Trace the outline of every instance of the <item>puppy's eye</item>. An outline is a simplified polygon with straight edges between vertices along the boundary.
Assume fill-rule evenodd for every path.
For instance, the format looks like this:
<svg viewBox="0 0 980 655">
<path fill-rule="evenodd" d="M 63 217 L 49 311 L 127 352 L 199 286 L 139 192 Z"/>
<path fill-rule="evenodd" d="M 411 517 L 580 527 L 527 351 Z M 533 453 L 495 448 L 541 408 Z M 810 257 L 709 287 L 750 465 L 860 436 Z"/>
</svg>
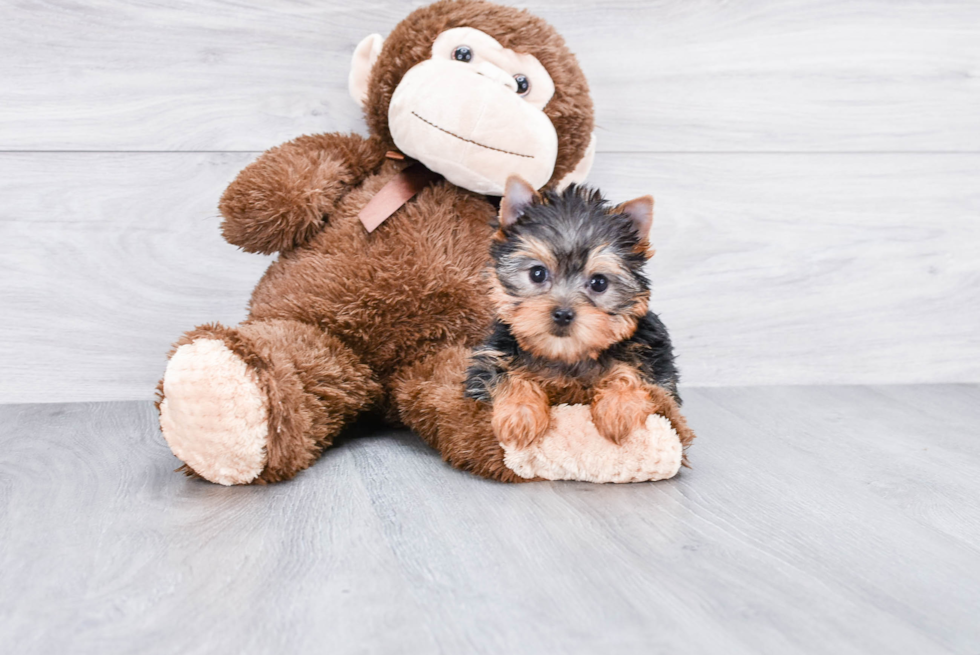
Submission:
<svg viewBox="0 0 980 655">
<path fill-rule="evenodd" d="M 529 80 L 525 75 L 521 74 L 516 74 L 514 78 L 517 84 L 517 93 L 522 96 L 527 94 L 529 92 L 530 84 Z"/>
<path fill-rule="evenodd" d="M 602 293 L 608 288 L 608 279 L 603 275 L 597 274 L 592 276 L 589 282 L 589 286 L 592 291 L 596 293 Z"/>
<path fill-rule="evenodd" d="M 468 46 L 462 45 L 455 48 L 453 52 L 453 59 L 463 62 L 470 62 L 473 57 L 473 50 Z"/>
<path fill-rule="evenodd" d="M 545 282 L 547 278 L 547 269 L 543 266 L 538 265 L 533 267 L 529 270 L 529 277 L 532 283 L 537 284 L 541 284 Z"/>
</svg>

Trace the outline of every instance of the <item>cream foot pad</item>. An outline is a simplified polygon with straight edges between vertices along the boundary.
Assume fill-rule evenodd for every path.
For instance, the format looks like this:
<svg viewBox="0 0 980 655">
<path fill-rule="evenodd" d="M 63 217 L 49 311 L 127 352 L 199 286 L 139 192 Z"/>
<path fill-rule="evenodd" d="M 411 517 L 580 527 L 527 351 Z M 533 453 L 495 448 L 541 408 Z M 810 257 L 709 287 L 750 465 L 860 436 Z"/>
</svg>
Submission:
<svg viewBox="0 0 980 655">
<path fill-rule="evenodd" d="M 661 480 L 673 477 L 681 466 L 682 448 L 679 438 L 668 419 L 658 415 L 650 415 L 644 428 L 636 431 L 619 447 L 599 435 L 592 422 L 589 407 L 585 405 L 564 405 L 552 406 L 552 428 L 528 448 L 521 450 L 505 448 L 505 465 L 523 478 L 539 477 L 550 480 L 576 480 L 603 483 L 610 482 L 619 483 Z"/>
<path fill-rule="evenodd" d="M 222 485 L 245 484 L 255 479 L 262 471 L 266 462 L 267 415 L 265 394 L 260 390 L 254 375 L 242 360 L 218 340 L 198 339 L 177 349 L 168 364 L 164 378 L 164 399 L 160 406 L 160 422 L 163 435 L 174 454 L 205 479 Z"/>
</svg>

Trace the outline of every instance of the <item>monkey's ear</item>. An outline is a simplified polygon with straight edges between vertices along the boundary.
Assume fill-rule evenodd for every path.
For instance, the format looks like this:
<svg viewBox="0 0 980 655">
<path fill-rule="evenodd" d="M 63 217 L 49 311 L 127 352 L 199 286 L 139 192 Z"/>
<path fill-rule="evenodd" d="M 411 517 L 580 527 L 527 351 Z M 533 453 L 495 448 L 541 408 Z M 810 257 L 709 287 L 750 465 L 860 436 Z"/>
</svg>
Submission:
<svg viewBox="0 0 980 655">
<path fill-rule="evenodd" d="M 348 82 L 350 95 L 362 108 L 367 100 L 368 87 L 371 71 L 381 52 L 384 39 L 380 34 L 371 34 L 363 39 L 356 47 L 352 59 Z"/>
<path fill-rule="evenodd" d="M 585 153 L 574 169 L 563 177 L 557 186 L 557 190 L 561 191 L 572 183 L 579 184 L 584 182 L 591 170 L 594 160 L 596 149 L 596 134 L 593 132 L 588 146 Z"/>
<path fill-rule="evenodd" d="M 654 200 L 652 196 L 647 195 L 626 202 L 614 208 L 610 213 L 623 214 L 628 216 L 633 223 L 636 230 L 642 241 L 649 241 L 649 233 L 652 226 Z"/>
<path fill-rule="evenodd" d="M 504 193 L 501 199 L 499 217 L 500 229 L 506 229 L 513 225 L 525 211 L 538 197 L 536 190 L 527 182 L 517 175 L 511 175 L 506 179 Z"/>
</svg>

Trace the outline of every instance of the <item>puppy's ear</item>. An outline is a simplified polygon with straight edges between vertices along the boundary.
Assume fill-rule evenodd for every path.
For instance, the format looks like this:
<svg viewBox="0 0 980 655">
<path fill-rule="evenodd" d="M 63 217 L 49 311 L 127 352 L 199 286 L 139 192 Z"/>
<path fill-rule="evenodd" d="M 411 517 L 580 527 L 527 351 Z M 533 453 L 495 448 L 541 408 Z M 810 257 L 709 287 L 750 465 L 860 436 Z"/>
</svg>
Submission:
<svg viewBox="0 0 980 655">
<path fill-rule="evenodd" d="M 513 225 L 529 206 L 533 204 L 538 197 L 536 190 L 527 182 L 517 175 L 511 175 L 505 182 L 504 194 L 501 199 L 499 217 L 500 229 L 506 229 Z"/>
<path fill-rule="evenodd" d="M 653 210 L 654 200 L 652 196 L 647 195 L 623 203 L 612 209 L 611 213 L 620 214 L 624 214 L 630 218 L 641 240 L 649 243 L 649 235 L 653 220 Z"/>
</svg>

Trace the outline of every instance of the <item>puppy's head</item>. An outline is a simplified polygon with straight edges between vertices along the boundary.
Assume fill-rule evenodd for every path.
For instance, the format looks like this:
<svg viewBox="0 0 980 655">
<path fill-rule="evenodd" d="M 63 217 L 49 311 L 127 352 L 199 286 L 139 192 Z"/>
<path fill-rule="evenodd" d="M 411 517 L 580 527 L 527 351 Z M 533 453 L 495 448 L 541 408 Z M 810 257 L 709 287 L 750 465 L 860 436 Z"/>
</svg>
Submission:
<svg viewBox="0 0 980 655">
<path fill-rule="evenodd" d="M 649 283 L 641 269 L 651 254 L 648 237 L 652 219 L 653 197 L 645 196 L 611 208 L 597 191 L 573 185 L 561 192 L 547 191 L 539 195 L 530 185 L 517 177 L 508 178 L 499 215 L 499 228 L 492 245 L 494 301 L 499 319 L 509 325 L 522 348 L 538 357 L 570 363 L 597 356 L 608 347 L 633 335 L 638 319 L 648 311 Z"/>
</svg>

